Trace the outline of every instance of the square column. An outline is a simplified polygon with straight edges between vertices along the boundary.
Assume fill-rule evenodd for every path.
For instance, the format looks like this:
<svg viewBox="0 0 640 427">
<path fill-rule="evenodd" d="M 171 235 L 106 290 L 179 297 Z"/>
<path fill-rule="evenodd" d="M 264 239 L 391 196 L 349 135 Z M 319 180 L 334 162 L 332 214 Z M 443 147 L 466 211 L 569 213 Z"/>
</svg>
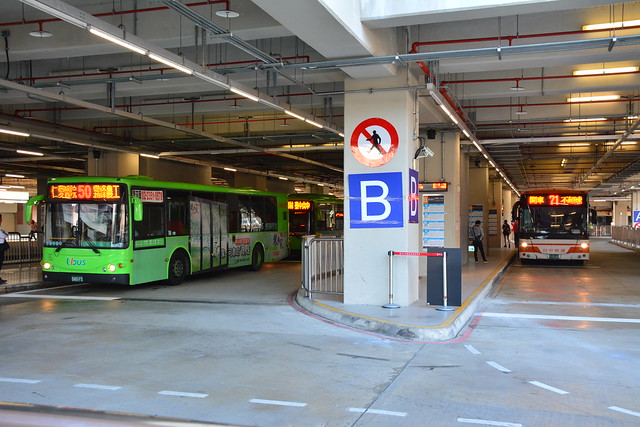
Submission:
<svg viewBox="0 0 640 427">
<path fill-rule="evenodd" d="M 349 79 L 345 80 L 345 148 L 344 152 L 345 214 L 344 245 L 345 249 L 344 300 L 345 304 L 362 304 L 381 305 L 389 302 L 389 251 L 420 252 L 418 222 L 409 222 L 410 213 L 409 198 L 410 176 L 409 169 L 413 167 L 413 161 L 419 142 L 413 135 L 418 132 L 417 98 L 415 91 L 403 89 L 397 90 L 384 89 L 407 87 L 407 75 L 403 73 L 393 78 L 359 80 Z M 418 257 L 395 256 L 393 268 L 393 302 L 402 306 L 408 305 L 418 300 Z M 417 218 L 417 201 L 413 201 Z"/>
</svg>

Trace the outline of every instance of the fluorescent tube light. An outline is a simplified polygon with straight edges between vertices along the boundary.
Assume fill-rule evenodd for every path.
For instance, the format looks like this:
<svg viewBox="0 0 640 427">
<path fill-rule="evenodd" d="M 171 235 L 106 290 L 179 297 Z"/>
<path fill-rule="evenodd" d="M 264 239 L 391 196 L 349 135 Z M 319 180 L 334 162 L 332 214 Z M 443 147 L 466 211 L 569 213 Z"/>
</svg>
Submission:
<svg viewBox="0 0 640 427">
<path fill-rule="evenodd" d="M 319 128 L 323 128 L 324 126 L 314 121 L 307 119 L 305 121 L 310 124 Z"/>
<path fill-rule="evenodd" d="M 630 66 L 628 67 L 605 68 L 599 69 L 577 70 L 573 71 L 573 75 L 577 76 L 600 75 L 613 74 L 622 73 L 637 72 L 640 68 L 635 66 Z"/>
<path fill-rule="evenodd" d="M 140 153 L 140 156 L 146 157 L 148 158 L 159 159 L 160 157 L 156 155 L 148 154 L 144 153 Z"/>
<path fill-rule="evenodd" d="M 148 55 L 150 59 L 154 60 L 169 66 L 187 74 L 193 75 L 195 71 L 185 66 L 151 52 L 149 52 Z"/>
<path fill-rule="evenodd" d="M 236 172 L 237 170 L 233 168 L 227 167 L 222 168 L 227 171 Z"/>
<path fill-rule="evenodd" d="M 629 21 L 620 21 L 608 23 L 594 24 L 586 25 L 582 27 L 583 32 L 584 31 L 597 30 L 618 29 L 627 27 L 640 26 L 640 20 L 633 20 Z"/>
<path fill-rule="evenodd" d="M 206 74 L 195 71 L 193 75 L 203 80 L 216 85 L 224 89 L 230 89 L 229 85 L 210 76 Z"/>
<path fill-rule="evenodd" d="M 142 55 L 146 55 L 147 51 L 140 47 L 129 42 L 125 40 L 93 27 L 89 26 L 89 32 L 104 39 L 133 51 Z"/>
<path fill-rule="evenodd" d="M 281 180 L 285 180 L 286 181 L 289 179 L 286 177 L 280 176 L 279 179 Z"/>
<path fill-rule="evenodd" d="M 293 112 L 285 109 L 284 111 L 285 113 L 286 114 L 303 121 L 307 120 L 304 117 Z"/>
<path fill-rule="evenodd" d="M 45 154 L 38 152 L 23 150 L 16 150 L 17 153 L 30 155 L 37 156 L 42 156 Z"/>
<path fill-rule="evenodd" d="M 2 133 L 19 136 L 28 137 L 31 135 L 28 133 L 17 131 L 10 130 L 6 129 L 0 129 L 0 133 Z"/>
<path fill-rule="evenodd" d="M 604 118 L 600 117 L 601 118 L 584 118 L 574 119 L 572 118 L 563 120 L 563 122 L 568 122 L 566 123 L 573 122 L 586 122 L 601 121 L 605 121 L 608 119 Z"/>
<path fill-rule="evenodd" d="M 26 203 L 29 198 L 29 193 L 25 191 L 26 192 L 18 191 L 0 191 L 0 202 L 7 203 Z"/>
<path fill-rule="evenodd" d="M 229 90 L 235 93 L 258 103 L 259 99 L 257 96 L 253 95 L 241 90 L 234 87 L 230 87 Z"/>
<path fill-rule="evenodd" d="M 582 102 L 603 101 L 609 101 L 616 100 L 620 99 L 621 95 L 603 95 L 599 96 L 576 97 L 567 98 L 567 102 Z"/>
<path fill-rule="evenodd" d="M 20 178 L 25 178 L 25 176 L 24 175 L 14 174 L 5 174 L 5 177 Z"/>
</svg>

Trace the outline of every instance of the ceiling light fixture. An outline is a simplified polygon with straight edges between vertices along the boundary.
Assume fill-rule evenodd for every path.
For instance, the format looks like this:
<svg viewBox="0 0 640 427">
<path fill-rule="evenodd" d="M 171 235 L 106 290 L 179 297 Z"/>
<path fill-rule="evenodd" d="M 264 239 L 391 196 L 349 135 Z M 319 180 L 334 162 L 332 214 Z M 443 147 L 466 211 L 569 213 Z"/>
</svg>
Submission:
<svg viewBox="0 0 640 427">
<path fill-rule="evenodd" d="M 187 74 L 192 75 L 194 74 L 194 70 L 182 65 L 175 62 L 169 59 L 151 52 L 148 53 L 149 58 L 158 62 L 162 63 L 178 70 Z"/>
<path fill-rule="evenodd" d="M 43 3 L 39 0 L 20 0 L 22 3 L 27 4 L 48 14 L 72 24 L 82 28 L 86 28 L 88 24 L 85 22 L 72 16 L 68 13 L 64 11 L 59 10 L 53 7 Z"/>
<path fill-rule="evenodd" d="M 563 122 L 569 123 L 572 122 L 588 122 L 601 121 L 605 121 L 608 119 L 601 117 L 597 118 L 579 118 L 575 119 L 571 118 L 563 120 Z"/>
<path fill-rule="evenodd" d="M 636 72 L 640 70 L 640 67 L 634 66 L 628 66 L 630 67 L 625 67 L 605 68 L 597 69 L 577 70 L 573 71 L 573 75 L 578 76 L 605 75 L 610 74 L 615 74 Z"/>
<path fill-rule="evenodd" d="M 25 176 L 24 175 L 16 174 L 12 174 L 8 173 L 4 175 L 6 176 L 4 177 L 21 178 L 25 178 Z"/>
<path fill-rule="evenodd" d="M 606 30 L 609 29 L 619 29 L 629 27 L 640 26 L 640 20 L 631 20 L 629 21 L 620 21 L 608 23 L 594 24 L 584 25 L 582 28 L 583 31 Z"/>
<path fill-rule="evenodd" d="M 322 128 L 325 127 L 321 124 L 311 120 L 307 119 L 305 119 L 306 122 L 310 124 L 319 128 Z"/>
<path fill-rule="evenodd" d="M 43 30 L 43 23 L 39 21 L 39 30 L 30 32 L 29 33 L 30 36 L 38 38 L 48 38 L 54 36 L 51 32 Z"/>
<path fill-rule="evenodd" d="M 141 55 L 146 55 L 147 51 L 140 47 L 127 41 L 122 38 L 113 35 L 103 31 L 91 26 L 87 26 L 89 32 L 95 35 L 113 43 L 117 44 Z"/>
<path fill-rule="evenodd" d="M 259 102 L 259 97 L 256 96 L 234 87 L 230 87 L 229 90 L 237 94 L 242 96 L 255 102 Z"/>
<path fill-rule="evenodd" d="M 521 81 L 517 80 L 516 81 L 516 85 L 510 88 L 510 90 L 515 91 L 524 91 L 525 89 L 525 88 L 520 86 L 519 83 Z"/>
<path fill-rule="evenodd" d="M 583 102 L 604 101 L 611 101 L 620 99 L 622 97 L 619 95 L 601 95 L 599 96 L 576 97 L 573 97 L 567 98 L 567 102 Z"/>
<path fill-rule="evenodd" d="M 236 172 L 237 170 L 233 168 L 227 167 L 222 168 L 227 171 Z"/>
<path fill-rule="evenodd" d="M 150 158 L 157 159 L 161 158 L 159 156 L 150 154 L 142 153 L 140 153 L 140 156 Z"/>
<path fill-rule="evenodd" d="M 17 153 L 29 155 L 38 156 L 44 156 L 44 154 L 39 152 L 30 151 L 24 150 L 16 150 Z"/>
<path fill-rule="evenodd" d="M 28 137 L 31 135 L 28 133 L 17 131 L 10 130 L 6 129 L 0 129 L 0 133 L 2 133 L 19 136 Z"/>
<path fill-rule="evenodd" d="M 285 110 L 287 109 L 284 110 L 285 114 L 289 115 L 302 121 L 305 121 L 306 119 L 300 115 L 297 114 L 289 110 Z"/>
</svg>

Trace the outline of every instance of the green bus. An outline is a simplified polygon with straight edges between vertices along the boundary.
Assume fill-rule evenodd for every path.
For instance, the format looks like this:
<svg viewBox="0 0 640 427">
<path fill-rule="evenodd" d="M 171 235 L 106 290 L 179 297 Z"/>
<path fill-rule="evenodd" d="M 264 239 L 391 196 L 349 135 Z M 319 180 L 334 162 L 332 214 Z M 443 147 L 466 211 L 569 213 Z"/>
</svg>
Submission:
<svg viewBox="0 0 640 427">
<path fill-rule="evenodd" d="M 326 195 L 310 193 L 297 193 L 289 195 L 288 204 L 290 222 L 289 237 L 289 248 L 291 255 L 300 256 L 302 247 L 302 242 L 305 235 L 328 236 L 332 235 L 337 236 L 342 235 L 344 227 L 343 199 L 330 195 Z"/>
<path fill-rule="evenodd" d="M 48 183 L 47 194 L 30 199 L 25 210 L 25 219 L 29 222 L 33 205 L 44 203 L 44 238 L 42 264 L 44 280 L 75 283 L 86 282 L 131 285 L 160 281 L 173 285 L 181 283 L 187 275 L 221 269 L 245 266 L 257 271 L 266 262 L 282 259 L 288 255 L 287 239 L 288 227 L 287 194 L 186 183 L 157 181 L 143 176 L 120 177 L 69 177 L 52 179 Z"/>
</svg>

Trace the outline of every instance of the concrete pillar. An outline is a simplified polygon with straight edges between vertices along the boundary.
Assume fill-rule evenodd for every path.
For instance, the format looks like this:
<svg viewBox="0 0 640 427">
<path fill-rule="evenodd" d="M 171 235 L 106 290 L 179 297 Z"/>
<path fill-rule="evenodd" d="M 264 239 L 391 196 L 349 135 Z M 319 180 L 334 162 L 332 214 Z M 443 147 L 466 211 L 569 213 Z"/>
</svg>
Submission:
<svg viewBox="0 0 640 427">
<path fill-rule="evenodd" d="M 516 202 L 513 198 L 514 194 L 509 187 L 503 187 L 502 195 L 503 201 L 503 210 L 502 221 L 507 220 L 508 223 L 511 224 L 511 213 L 513 205 Z"/>
<path fill-rule="evenodd" d="M 139 165 L 140 175 L 148 176 L 156 180 L 185 182 L 189 183 L 211 185 L 211 168 L 203 165 L 194 165 L 167 160 L 139 157 Z"/>
<path fill-rule="evenodd" d="M 349 304 L 362 304 L 381 305 L 389 302 L 388 275 L 388 250 L 419 252 L 419 223 L 409 223 L 409 170 L 413 165 L 414 156 L 419 145 L 413 134 L 418 128 L 417 96 L 414 92 L 406 90 L 377 91 L 376 89 L 403 87 L 407 85 L 407 74 L 401 73 L 398 77 L 376 79 L 356 80 L 348 78 L 345 82 L 345 143 L 348 147 L 344 150 L 345 188 L 345 236 L 344 303 Z M 387 163 L 377 166 L 365 165 L 357 158 L 383 154 L 372 145 L 368 148 L 377 151 L 367 153 L 365 148 L 354 147 L 354 151 L 350 150 L 352 138 L 367 134 L 372 135 L 372 128 L 368 123 L 380 123 L 383 128 L 391 126 L 397 133 L 397 148 L 394 155 Z M 394 258 L 393 281 L 394 302 L 404 307 L 418 300 L 418 257 L 398 257 Z M 382 144 L 389 143 L 392 137 L 381 131 L 379 135 L 384 136 Z M 389 193 L 384 194 L 385 187 Z"/>
<path fill-rule="evenodd" d="M 490 207 L 489 200 L 489 172 L 488 168 L 482 165 L 474 165 L 476 164 L 470 166 L 468 179 L 469 197 L 468 199 L 469 211 L 472 205 L 478 205 L 482 206 L 482 225 L 485 236 L 483 243 L 486 255 L 489 256 L 490 251 L 488 235 L 488 224 L 487 220 Z M 468 228 L 470 224 L 467 224 L 467 230 Z"/>
<path fill-rule="evenodd" d="M 434 140 L 426 140 L 428 148 L 434 152 L 433 157 L 417 160 L 415 164 L 419 171 L 421 181 L 431 182 L 444 181 L 450 185 L 448 191 L 442 194 L 445 199 L 445 236 L 444 248 L 458 248 L 466 246 L 467 234 L 467 226 L 461 227 L 461 174 L 462 158 L 460 150 L 460 143 L 459 132 L 440 132 Z M 461 239 L 462 233 L 464 237 L 464 243 Z"/>
<path fill-rule="evenodd" d="M 630 208 L 629 201 L 624 200 L 622 201 L 613 201 L 613 212 L 612 225 L 619 226 L 625 226 L 629 225 L 629 219 L 628 212 Z"/>
<path fill-rule="evenodd" d="M 89 149 L 87 165 L 87 176 L 104 176 L 113 177 L 131 175 L 139 175 L 139 155 L 135 153 L 125 153 L 93 149 Z"/>
</svg>

